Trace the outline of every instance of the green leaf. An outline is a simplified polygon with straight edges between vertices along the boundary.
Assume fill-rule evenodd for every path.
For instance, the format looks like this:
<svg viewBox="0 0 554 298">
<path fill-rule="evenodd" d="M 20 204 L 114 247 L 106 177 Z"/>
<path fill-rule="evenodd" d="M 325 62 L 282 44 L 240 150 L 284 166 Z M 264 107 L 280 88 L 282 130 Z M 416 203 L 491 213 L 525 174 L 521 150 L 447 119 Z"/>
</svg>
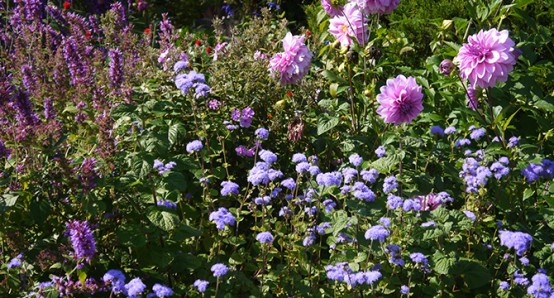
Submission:
<svg viewBox="0 0 554 298">
<path fill-rule="evenodd" d="M 179 225 L 179 218 L 174 214 L 170 212 L 163 210 L 159 210 L 155 207 L 150 207 L 148 212 L 147 217 L 154 225 L 165 231 L 170 231 Z"/>
<path fill-rule="evenodd" d="M 83 284 L 84 286 L 87 277 L 87 273 L 85 271 L 79 270 L 78 271 L 78 278 L 82 285 Z"/>
<path fill-rule="evenodd" d="M 167 190 L 171 191 L 173 190 L 177 190 L 182 192 L 187 190 L 187 182 L 184 175 L 179 172 L 170 172 L 164 177 L 163 178 L 163 182 L 167 184 L 166 185 Z"/>
<path fill-rule="evenodd" d="M 332 97 L 336 97 L 337 95 L 338 86 L 340 86 L 336 83 L 332 83 L 329 88 L 329 92 Z"/>
<path fill-rule="evenodd" d="M 348 221 L 348 216 L 345 210 L 339 210 L 333 214 L 332 219 L 332 226 L 333 236 L 337 236 L 345 227 Z"/>
<path fill-rule="evenodd" d="M 186 134 L 186 128 L 181 121 L 170 126 L 168 132 L 168 139 L 171 145 L 173 145 L 179 143 L 179 140 L 183 140 L 185 138 Z"/>
<path fill-rule="evenodd" d="M 452 267 L 455 263 L 455 259 L 451 257 L 445 255 L 437 251 L 438 252 L 435 252 L 431 258 L 433 262 L 431 262 L 435 265 L 433 266 L 433 270 L 440 274 L 444 274 L 445 275 L 449 274 L 450 271 Z"/>
<path fill-rule="evenodd" d="M 475 261 L 470 259 L 463 258 L 457 262 L 452 271 L 453 274 L 458 275 L 462 277 L 469 288 L 472 289 L 478 288 L 484 286 L 488 284 L 492 278 L 491 274 L 486 267 Z"/>
<path fill-rule="evenodd" d="M 317 135 L 321 135 L 337 126 L 339 122 L 339 118 L 338 117 L 334 117 L 324 116 L 319 119 L 317 127 Z"/>
</svg>

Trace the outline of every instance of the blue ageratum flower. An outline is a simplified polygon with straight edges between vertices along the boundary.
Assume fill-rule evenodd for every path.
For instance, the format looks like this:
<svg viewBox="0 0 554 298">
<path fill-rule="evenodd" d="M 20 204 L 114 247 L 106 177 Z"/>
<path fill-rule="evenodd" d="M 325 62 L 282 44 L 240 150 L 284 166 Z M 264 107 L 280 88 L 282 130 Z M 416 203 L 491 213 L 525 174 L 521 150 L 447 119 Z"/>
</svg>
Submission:
<svg viewBox="0 0 554 298">
<path fill-rule="evenodd" d="M 547 275 L 542 273 L 536 273 L 532 278 L 532 283 L 527 289 L 527 293 L 533 297 L 541 298 L 544 297 L 552 297 L 554 291 L 551 286 L 549 279 Z"/>
<path fill-rule="evenodd" d="M 373 226 L 366 231 L 365 234 L 365 239 L 370 240 L 379 240 L 380 242 L 384 242 L 386 238 L 390 235 L 390 232 L 384 227 L 380 225 L 375 225 L 377 226 Z"/>
<path fill-rule="evenodd" d="M 342 182 L 343 178 L 342 174 L 339 172 L 331 172 L 327 173 L 323 173 L 317 174 L 316 178 L 316 182 L 321 186 L 331 186 L 335 185 L 336 186 L 340 186 Z"/>
<path fill-rule="evenodd" d="M 478 140 L 479 139 L 485 135 L 486 131 L 484 128 L 476 128 L 472 130 L 470 134 L 470 138 L 474 140 Z"/>
<path fill-rule="evenodd" d="M 276 156 L 273 152 L 264 149 L 259 152 L 259 155 L 262 160 L 269 164 L 273 163 L 277 161 L 277 154 Z"/>
<path fill-rule="evenodd" d="M 415 252 L 410 254 L 410 258 L 413 262 L 419 264 L 420 262 L 423 266 L 427 266 L 428 265 L 428 261 L 426 256 L 421 253 L 417 252 Z"/>
<path fill-rule="evenodd" d="M 218 278 L 227 274 L 229 270 L 227 266 L 221 263 L 216 263 L 218 264 L 214 264 L 211 268 L 212 273 L 213 271 L 213 276 Z"/>
<path fill-rule="evenodd" d="M 217 211 L 212 212 L 209 217 L 209 220 L 214 222 L 216 224 L 216 228 L 219 230 L 223 230 L 224 229 L 226 225 L 233 226 L 235 225 L 235 221 L 236 221 L 235 217 L 225 208 L 224 207 L 220 207 Z"/>
<path fill-rule="evenodd" d="M 125 290 L 125 282 L 126 278 L 122 271 L 114 269 L 112 269 L 107 271 L 104 275 L 102 279 L 106 285 L 111 285 L 111 291 L 115 294 L 123 293 Z"/>
<path fill-rule="evenodd" d="M 441 136 L 442 136 L 446 133 L 445 132 L 440 126 L 433 126 L 432 128 L 431 126 L 430 132 L 431 134 L 435 134 Z"/>
<path fill-rule="evenodd" d="M 364 159 L 357 154 L 351 154 L 349 158 L 350 163 L 356 167 L 360 166 L 362 164 L 363 160 Z"/>
<path fill-rule="evenodd" d="M 368 170 L 363 170 L 359 173 L 362 177 L 362 179 L 372 184 L 376 181 L 379 175 L 378 171 L 375 169 L 372 169 Z"/>
<path fill-rule="evenodd" d="M 296 183 L 294 179 L 293 178 L 289 178 L 287 179 L 286 179 L 281 182 L 281 186 L 282 186 L 290 190 L 292 190 L 296 188 Z"/>
<path fill-rule="evenodd" d="M 203 293 L 205 292 L 207 287 L 209 284 L 209 282 L 204 280 L 197 279 L 194 283 L 193 286 L 195 286 L 197 288 L 199 292 Z"/>
<path fill-rule="evenodd" d="M 255 132 L 255 134 L 259 139 L 264 140 L 268 138 L 269 134 L 268 130 L 264 128 L 258 128 Z"/>
<path fill-rule="evenodd" d="M 20 254 L 15 257 L 16 258 L 11 259 L 7 265 L 7 267 L 8 269 L 13 268 L 20 267 L 22 262 L 21 261 L 23 256 L 20 252 Z"/>
<path fill-rule="evenodd" d="M 386 150 L 384 146 L 380 146 L 375 150 L 375 154 L 380 158 L 386 156 Z"/>
<path fill-rule="evenodd" d="M 190 142 L 186 145 L 186 151 L 189 153 L 196 152 L 202 149 L 203 149 L 203 145 L 201 141 L 199 140 L 195 140 Z"/>
<path fill-rule="evenodd" d="M 387 194 L 392 192 L 397 189 L 398 185 L 397 181 L 395 176 L 390 176 L 386 178 L 385 179 L 383 185 L 383 192 Z"/>
<path fill-rule="evenodd" d="M 125 289 L 129 297 L 133 297 L 138 296 L 143 293 L 146 288 L 146 285 L 142 282 L 140 278 L 135 278 L 125 285 Z"/>
<path fill-rule="evenodd" d="M 515 248 L 517 255 L 521 256 L 530 248 L 533 239 L 531 235 L 519 231 L 513 232 L 505 230 L 499 230 L 500 238 L 500 244 L 508 248 Z"/>
<path fill-rule="evenodd" d="M 173 295 L 173 290 L 170 288 L 164 285 L 158 284 L 154 284 L 154 285 L 152 289 L 156 297 L 169 297 Z"/>
<path fill-rule="evenodd" d="M 305 155 L 301 153 L 295 153 L 292 158 L 292 162 L 294 163 L 307 162 L 307 159 Z"/>
<path fill-rule="evenodd" d="M 270 232 L 261 232 L 256 236 L 256 240 L 260 242 L 261 243 L 271 243 L 275 240 Z"/>
<path fill-rule="evenodd" d="M 231 181 L 224 181 L 220 184 L 222 188 L 220 192 L 222 196 L 227 196 L 231 194 L 238 195 L 239 193 L 239 185 Z"/>
</svg>

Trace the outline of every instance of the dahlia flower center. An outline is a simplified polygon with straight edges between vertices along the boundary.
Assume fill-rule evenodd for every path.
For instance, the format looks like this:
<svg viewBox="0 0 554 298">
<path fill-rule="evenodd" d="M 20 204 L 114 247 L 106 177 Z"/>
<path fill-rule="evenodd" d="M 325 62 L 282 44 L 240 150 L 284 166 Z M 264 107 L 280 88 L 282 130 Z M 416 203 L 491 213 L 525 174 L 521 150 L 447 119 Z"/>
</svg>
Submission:
<svg viewBox="0 0 554 298">
<path fill-rule="evenodd" d="M 410 113 L 412 108 L 410 104 L 406 99 L 407 95 L 407 92 L 404 90 L 402 90 L 398 98 L 395 100 L 400 112 L 403 114 L 408 114 Z"/>
<path fill-rule="evenodd" d="M 478 45 L 474 45 L 469 49 L 469 53 L 476 58 L 477 62 L 480 63 L 487 59 L 490 53 L 490 49 L 484 49 L 482 48 Z"/>
<path fill-rule="evenodd" d="M 342 32 L 346 34 L 348 31 L 348 26 L 346 25 L 342 25 L 341 30 L 342 28 Z"/>
</svg>

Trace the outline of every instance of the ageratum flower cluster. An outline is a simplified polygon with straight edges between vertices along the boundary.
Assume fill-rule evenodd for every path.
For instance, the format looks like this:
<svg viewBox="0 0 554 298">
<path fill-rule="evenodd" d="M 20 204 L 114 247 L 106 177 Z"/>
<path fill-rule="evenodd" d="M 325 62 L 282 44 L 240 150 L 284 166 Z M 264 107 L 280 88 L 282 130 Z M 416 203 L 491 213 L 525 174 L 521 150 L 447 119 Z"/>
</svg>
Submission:
<svg viewBox="0 0 554 298">
<path fill-rule="evenodd" d="M 175 83 L 176 87 L 180 89 L 184 95 L 187 95 L 190 89 L 194 88 L 195 92 L 195 98 L 198 99 L 207 96 L 211 88 L 205 83 L 205 76 L 193 70 L 186 74 L 181 74 L 177 75 L 175 79 Z M 175 65 L 176 70 L 178 65 Z"/>
<path fill-rule="evenodd" d="M 554 178 L 554 162 L 548 159 L 543 159 L 541 164 L 530 163 L 530 165 L 522 170 L 521 173 L 526 179 L 530 183 L 539 179 L 543 178 L 550 179 Z"/>
<path fill-rule="evenodd" d="M 519 256 L 523 255 L 530 247 L 532 243 L 533 239 L 531 235 L 518 231 L 514 232 L 505 230 L 499 230 L 500 238 L 500 244 L 509 248 L 514 248 Z"/>
<path fill-rule="evenodd" d="M 235 221 L 236 221 L 235 217 L 225 208 L 224 207 L 220 207 L 217 211 L 212 212 L 209 216 L 209 220 L 214 222 L 215 223 L 218 230 L 224 230 L 226 225 L 233 226 L 235 225 Z"/>
<path fill-rule="evenodd" d="M 353 287 L 360 285 L 371 285 L 380 279 L 382 275 L 379 271 L 369 271 L 353 272 L 349 266 L 347 262 L 341 262 L 334 265 L 329 265 L 325 266 L 326 273 L 327 277 L 331 280 L 342 282 Z"/>
</svg>

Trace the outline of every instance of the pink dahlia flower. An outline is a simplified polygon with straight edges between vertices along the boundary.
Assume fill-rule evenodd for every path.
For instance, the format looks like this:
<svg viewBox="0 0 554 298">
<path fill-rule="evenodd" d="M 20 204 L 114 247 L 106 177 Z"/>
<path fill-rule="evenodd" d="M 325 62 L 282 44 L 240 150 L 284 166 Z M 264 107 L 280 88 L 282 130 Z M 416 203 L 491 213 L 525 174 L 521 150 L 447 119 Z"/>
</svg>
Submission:
<svg viewBox="0 0 554 298">
<path fill-rule="evenodd" d="M 470 84 L 474 86 L 478 85 L 482 88 L 492 87 L 496 85 L 497 81 L 506 81 L 509 73 L 513 68 L 520 53 L 514 46 L 514 42 L 509 38 L 509 34 L 507 30 L 498 31 L 494 28 L 487 31 L 482 30 L 468 38 L 468 43 L 464 44 L 453 61 L 459 66 L 461 77 L 469 80 Z"/>
<path fill-rule="evenodd" d="M 364 45 L 368 38 L 367 25 L 363 21 L 362 14 L 355 3 L 350 2 L 344 6 L 343 11 L 344 15 L 333 17 L 330 21 L 330 25 L 328 31 L 330 33 L 341 43 L 341 46 L 349 46 L 352 42 L 352 38 L 356 39 L 358 43 Z"/>
<path fill-rule="evenodd" d="M 423 95 L 421 86 L 417 85 L 414 77 L 407 77 L 400 75 L 395 78 L 387 80 L 386 85 L 380 88 L 381 93 L 377 96 L 377 100 L 380 104 L 377 111 L 386 123 L 400 124 L 401 123 L 410 123 L 423 109 L 422 101 Z"/>
<path fill-rule="evenodd" d="M 374 14 L 388 14 L 392 12 L 399 4 L 400 0 L 356 0 L 354 1 L 365 15 Z"/>
<path fill-rule="evenodd" d="M 325 11 L 332 17 L 342 15 L 341 11 L 342 9 L 342 7 L 338 7 L 334 5 L 333 5 L 331 0 L 321 0 L 321 3 Z"/>
<path fill-rule="evenodd" d="M 289 31 L 283 40 L 283 44 L 285 52 L 278 53 L 273 56 L 270 61 L 270 72 L 274 75 L 278 72 L 280 75 L 280 83 L 283 85 L 296 83 L 304 77 L 310 69 L 311 61 L 313 54 L 304 43 L 304 36 L 293 36 Z"/>
</svg>

